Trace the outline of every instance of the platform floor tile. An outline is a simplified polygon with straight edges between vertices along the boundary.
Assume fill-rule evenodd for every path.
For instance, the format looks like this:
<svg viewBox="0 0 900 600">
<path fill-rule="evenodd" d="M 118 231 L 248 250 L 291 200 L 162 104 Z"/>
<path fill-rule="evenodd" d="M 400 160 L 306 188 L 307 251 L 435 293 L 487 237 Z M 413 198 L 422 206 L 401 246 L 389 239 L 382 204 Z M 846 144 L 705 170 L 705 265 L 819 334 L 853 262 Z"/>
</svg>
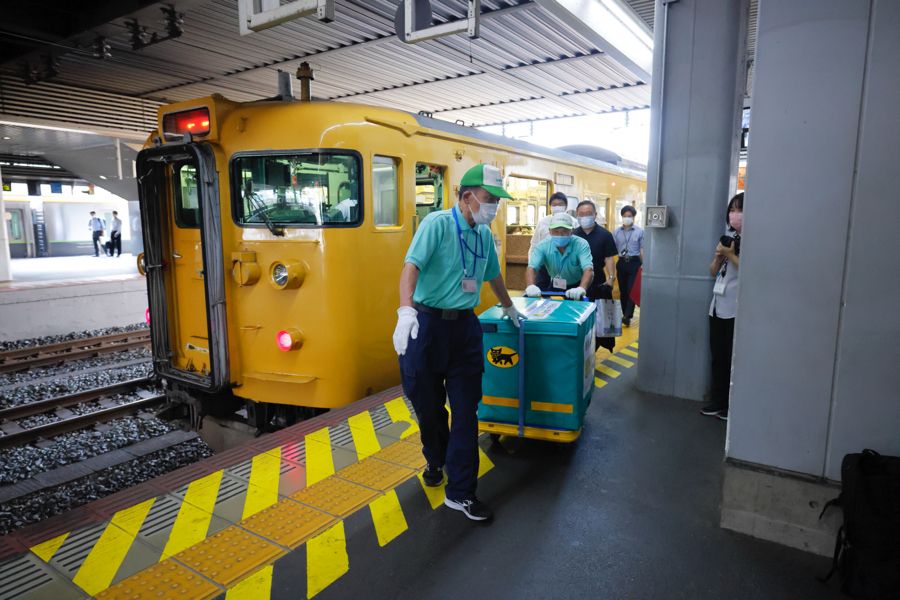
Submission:
<svg viewBox="0 0 900 600">
<path fill-rule="evenodd" d="M 376 490 L 383 491 L 390 489 L 405 480 L 413 476 L 415 472 L 411 469 L 372 458 L 367 458 L 341 470 L 336 474 L 341 478 Z"/>
<path fill-rule="evenodd" d="M 336 520 L 334 516 L 288 500 L 283 501 L 254 515 L 241 523 L 241 527 L 273 542 L 293 549 L 297 547 L 309 538 L 322 530 Z"/>
<path fill-rule="evenodd" d="M 229 527 L 221 532 L 178 554 L 173 558 L 222 586 L 230 586 L 242 579 L 261 566 L 285 553 L 283 549 L 237 527 Z"/>
<path fill-rule="evenodd" d="M 291 499 L 339 517 L 343 517 L 359 508 L 377 496 L 378 492 L 336 477 L 329 477 L 312 486 L 291 495 Z"/>
<path fill-rule="evenodd" d="M 205 600 L 213 598 L 223 591 L 202 577 L 170 559 L 157 564 L 99 593 L 96 597 L 103 600 L 111 599 L 136 600 L 166 598 L 182 598 L 194 600 Z"/>
</svg>

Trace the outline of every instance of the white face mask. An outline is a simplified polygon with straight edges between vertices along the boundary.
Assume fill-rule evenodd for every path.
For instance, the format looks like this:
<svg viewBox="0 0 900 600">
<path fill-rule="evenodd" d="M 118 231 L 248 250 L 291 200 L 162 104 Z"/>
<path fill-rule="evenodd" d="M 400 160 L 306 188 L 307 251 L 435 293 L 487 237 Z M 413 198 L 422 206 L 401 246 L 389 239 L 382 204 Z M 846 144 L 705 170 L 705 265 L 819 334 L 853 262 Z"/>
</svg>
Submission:
<svg viewBox="0 0 900 600">
<path fill-rule="evenodd" d="M 633 225 L 634 219 L 631 217 L 623 217 L 622 221 L 623 225 L 629 226 Z"/>
<path fill-rule="evenodd" d="M 473 219 L 476 224 L 490 224 L 496 216 L 499 207 L 499 203 L 481 203 L 478 211 L 473 213 Z"/>
<path fill-rule="evenodd" d="M 565 212 L 567 207 L 566 206 L 558 205 L 553 205 L 549 208 L 551 209 L 551 214 L 556 214 L 560 213 Z"/>
<path fill-rule="evenodd" d="M 591 216 L 578 217 L 579 225 L 584 229 L 589 229 L 595 226 L 595 217 Z"/>
</svg>

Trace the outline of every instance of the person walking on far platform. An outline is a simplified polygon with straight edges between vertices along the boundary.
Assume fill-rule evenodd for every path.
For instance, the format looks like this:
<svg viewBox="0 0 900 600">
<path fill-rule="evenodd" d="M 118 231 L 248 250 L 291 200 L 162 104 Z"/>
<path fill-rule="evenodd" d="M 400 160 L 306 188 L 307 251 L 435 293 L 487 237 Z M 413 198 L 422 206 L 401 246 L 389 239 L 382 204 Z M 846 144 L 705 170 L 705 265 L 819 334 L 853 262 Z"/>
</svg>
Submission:
<svg viewBox="0 0 900 600">
<path fill-rule="evenodd" d="M 635 281 L 638 271 L 642 265 L 644 232 L 642 228 L 634 224 L 636 213 L 635 207 L 627 205 L 621 209 L 622 225 L 616 229 L 613 235 L 618 250 L 619 258 L 616 267 L 616 273 L 619 286 L 623 316 L 623 326 L 630 326 L 635 306 L 630 296 L 632 286 Z"/>
<path fill-rule="evenodd" d="M 114 256 L 112 255 L 121 256 L 121 231 L 122 221 L 118 217 L 117 211 L 112 211 L 112 219 L 110 231 L 110 250 L 109 255 Z"/>
<path fill-rule="evenodd" d="M 429 214 L 421 223 L 408 250 L 400 278 L 400 306 L 393 341 L 399 359 L 403 388 L 417 414 L 427 466 L 422 478 L 427 486 L 440 486 L 446 466 L 445 505 L 463 513 L 471 520 L 482 521 L 492 518 L 492 510 L 475 496 L 479 461 L 477 407 L 482 395 L 483 350 L 481 326 L 473 310 L 479 303 L 482 284 L 486 280 L 500 301 L 505 315 L 518 327 L 520 315 L 512 303 L 502 277 L 490 224 L 496 216 L 500 198 L 509 198 L 496 167 L 479 164 L 468 170 L 460 181 L 457 207 Z M 447 398 L 452 412 L 452 422 L 448 425 Z"/>
<path fill-rule="evenodd" d="M 101 218 L 97 217 L 95 211 L 90 212 L 89 228 L 92 233 L 92 239 L 94 250 L 94 256 L 98 258 L 101 244 L 100 243 L 100 238 L 104 236 L 105 224 Z"/>
</svg>

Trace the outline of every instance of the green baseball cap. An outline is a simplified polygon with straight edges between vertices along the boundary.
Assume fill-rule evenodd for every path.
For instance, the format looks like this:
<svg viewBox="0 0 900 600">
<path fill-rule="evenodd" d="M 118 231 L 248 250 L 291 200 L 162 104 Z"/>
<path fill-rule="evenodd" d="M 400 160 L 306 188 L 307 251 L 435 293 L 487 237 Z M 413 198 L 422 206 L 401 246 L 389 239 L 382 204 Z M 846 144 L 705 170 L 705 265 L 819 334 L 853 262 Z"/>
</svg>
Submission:
<svg viewBox="0 0 900 600">
<path fill-rule="evenodd" d="M 548 228 L 551 229 L 560 228 L 573 229 L 572 218 L 568 214 L 564 213 L 559 213 L 553 214 L 549 222 Z"/>
<path fill-rule="evenodd" d="M 513 198 L 502 188 L 502 179 L 499 169 L 491 165 L 479 164 L 466 171 L 459 184 L 464 187 L 480 187 L 484 189 L 494 196 L 501 198 Z"/>
</svg>

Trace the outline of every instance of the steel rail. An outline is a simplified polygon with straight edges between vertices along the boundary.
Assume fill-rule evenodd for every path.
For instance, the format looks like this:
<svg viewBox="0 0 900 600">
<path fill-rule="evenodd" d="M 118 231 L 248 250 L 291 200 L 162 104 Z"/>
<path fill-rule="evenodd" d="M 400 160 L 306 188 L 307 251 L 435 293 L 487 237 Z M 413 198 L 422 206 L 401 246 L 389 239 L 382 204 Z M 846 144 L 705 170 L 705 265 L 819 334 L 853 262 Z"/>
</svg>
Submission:
<svg viewBox="0 0 900 600">
<path fill-rule="evenodd" d="M 0 423 L 23 418 L 58 408 L 66 407 L 100 398 L 106 396 L 129 391 L 138 387 L 149 385 L 151 381 L 150 377 L 132 379 L 108 386 L 86 390 L 72 394 L 29 403 L 25 403 L 0 410 Z"/>
<path fill-rule="evenodd" d="M 165 395 L 157 395 L 116 406 L 33 428 L 27 429 L 0 437 L 0 449 L 5 449 L 26 444 L 41 438 L 48 438 L 110 420 L 134 412 L 139 409 L 165 401 Z"/>
<path fill-rule="evenodd" d="M 62 362 L 75 360 L 147 345 L 150 341 L 150 331 L 138 331 L 113 334 L 58 343 L 13 350 L 0 353 L 0 373 L 15 371 Z"/>
</svg>

